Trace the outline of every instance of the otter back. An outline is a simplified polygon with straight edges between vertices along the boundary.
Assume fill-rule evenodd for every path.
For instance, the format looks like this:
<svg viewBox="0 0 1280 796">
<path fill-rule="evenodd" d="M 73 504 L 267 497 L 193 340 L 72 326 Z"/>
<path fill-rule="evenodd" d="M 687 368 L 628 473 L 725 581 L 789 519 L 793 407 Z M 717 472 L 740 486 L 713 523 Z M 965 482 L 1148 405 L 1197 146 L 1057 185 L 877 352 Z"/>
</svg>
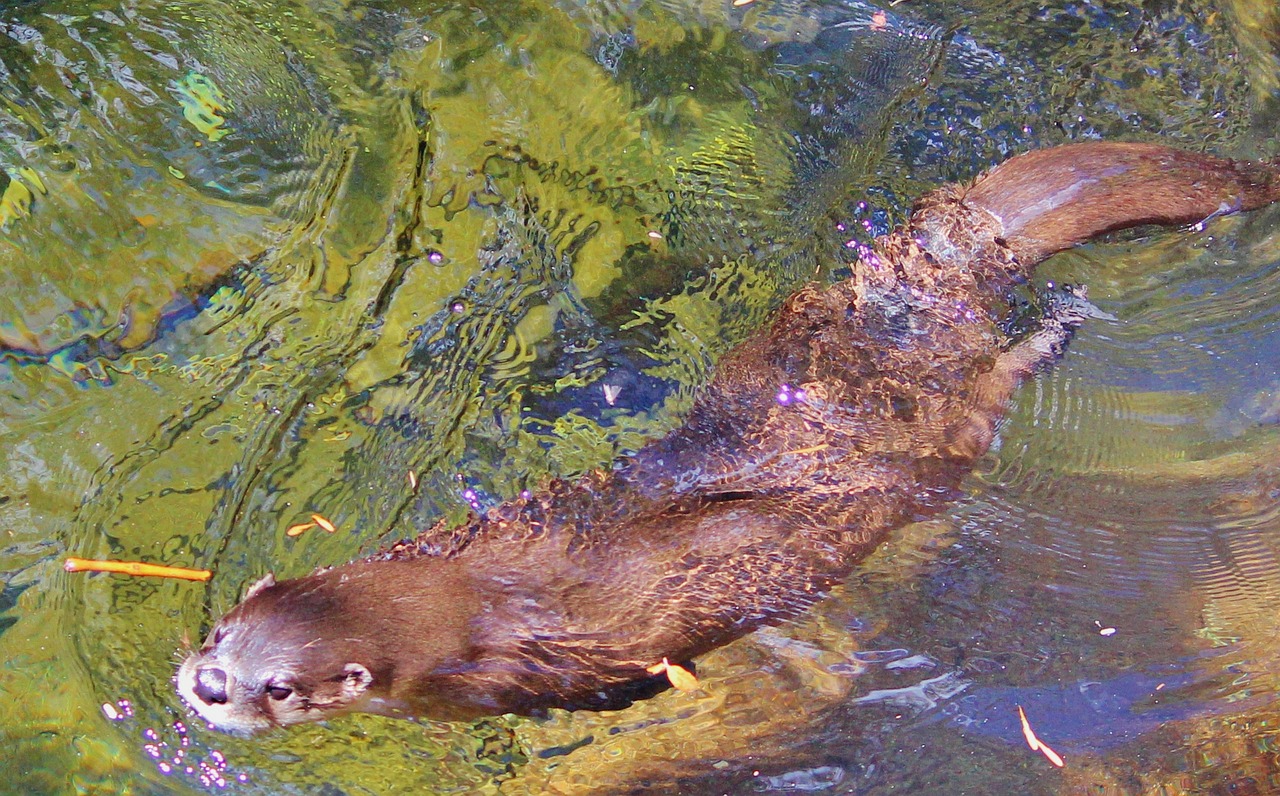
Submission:
<svg viewBox="0 0 1280 796">
<path fill-rule="evenodd" d="M 607 704 L 609 690 L 649 678 L 648 668 L 663 660 L 686 661 L 755 629 L 805 610 L 896 527 L 944 508 L 974 460 L 986 451 L 1010 395 L 1031 372 L 1055 359 L 1092 308 L 1078 291 L 1050 294 L 1039 325 L 1011 341 L 1000 330 L 1010 288 L 1046 256 L 1101 232 L 1144 223 L 1183 223 L 1280 199 L 1280 179 L 1273 164 L 1239 162 L 1149 145 L 1092 143 L 1061 147 L 1016 157 L 968 185 L 949 185 L 923 197 L 906 227 L 877 240 L 874 252 L 854 265 L 852 278 L 831 287 L 807 286 L 788 299 L 773 320 L 723 358 L 683 426 L 606 472 L 552 484 L 536 495 L 506 503 L 455 528 L 440 525 L 375 557 L 284 583 L 264 581 L 216 625 L 203 646 L 182 664 L 177 677 L 180 694 L 205 720 L 226 731 L 246 733 L 353 711 L 448 718 Z"/>
</svg>

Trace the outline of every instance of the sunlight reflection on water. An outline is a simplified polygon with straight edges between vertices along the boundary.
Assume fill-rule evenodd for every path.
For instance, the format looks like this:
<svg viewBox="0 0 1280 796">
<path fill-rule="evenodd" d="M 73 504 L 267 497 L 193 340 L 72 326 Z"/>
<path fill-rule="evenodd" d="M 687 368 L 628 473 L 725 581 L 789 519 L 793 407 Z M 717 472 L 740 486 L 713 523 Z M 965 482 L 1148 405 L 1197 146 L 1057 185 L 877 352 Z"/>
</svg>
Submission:
<svg viewBox="0 0 1280 796">
<path fill-rule="evenodd" d="M 1074 783 L 1117 782 L 1118 793 L 1273 775 L 1274 711 L 1280 503 L 1276 426 L 1279 211 L 1216 221 L 1207 232 L 1124 239 L 1060 257 L 1042 276 L 1089 283 L 1092 299 L 1119 320 L 1088 325 L 1061 364 L 1024 388 L 993 452 L 950 516 L 905 529 L 808 617 L 707 655 L 696 695 L 666 693 L 626 710 L 439 726 L 357 717 L 246 742 L 191 725 L 171 691 L 173 653 L 265 570 L 297 575 L 537 486 L 539 479 L 597 468 L 673 424 L 716 359 L 800 280 L 832 278 L 923 189 L 973 173 L 1014 151 L 1080 137 L 1161 137 L 1232 152 L 1272 146 L 1268 131 L 1249 132 L 1246 78 L 1230 19 L 1210 3 L 1124 10 L 1090 3 L 945 4 L 913 0 L 883 18 L 864 3 L 764 4 L 731 12 L 654 3 L 630 14 L 606 3 L 307 5 L 285 13 L 238 3 L 25 3 L 0 13 L 0 280 L 0 429 L 6 452 L 0 508 L 8 538 L 0 558 L 0 689 L 0 732 L 12 745 L 13 792 L 113 789 L 270 792 L 293 788 L 486 792 L 1070 792 Z M 212 586 L 65 575 L 55 561 L 64 552 L 214 567 Z M 1070 762 L 1062 778 L 1021 740 L 1016 705 Z M 337 533 L 283 534 L 316 512 L 334 521 Z M 963 25 L 943 52 L 938 32 Z"/>
</svg>

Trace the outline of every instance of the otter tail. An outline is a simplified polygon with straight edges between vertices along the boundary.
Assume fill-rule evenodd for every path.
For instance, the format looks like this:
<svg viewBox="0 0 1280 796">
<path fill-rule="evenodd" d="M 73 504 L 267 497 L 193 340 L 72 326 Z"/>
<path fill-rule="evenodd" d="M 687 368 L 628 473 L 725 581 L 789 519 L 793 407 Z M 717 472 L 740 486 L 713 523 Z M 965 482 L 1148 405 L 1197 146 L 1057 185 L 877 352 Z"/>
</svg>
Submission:
<svg viewBox="0 0 1280 796">
<path fill-rule="evenodd" d="M 1012 158 L 978 179 L 964 194 L 963 203 L 990 212 L 1003 227 L 1002 239 L 1026 269 L 1048 256 L 1101 233 L 1146 224 L 1180 224 L 1200 222 L 1216 215 L 1253 209 L 1280 199 L 1280 163 L 1232 160 L 1150 144 L 1094 142 L 1037 150 Z"/>
</svg>

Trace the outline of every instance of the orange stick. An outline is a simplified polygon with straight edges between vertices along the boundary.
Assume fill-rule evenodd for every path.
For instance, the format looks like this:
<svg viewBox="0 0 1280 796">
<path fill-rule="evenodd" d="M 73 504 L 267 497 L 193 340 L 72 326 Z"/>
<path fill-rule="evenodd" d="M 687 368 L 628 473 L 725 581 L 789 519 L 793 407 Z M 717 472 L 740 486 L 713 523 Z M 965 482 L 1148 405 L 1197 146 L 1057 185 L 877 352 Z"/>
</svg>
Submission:
<svg viewBox="0 0 1280 796">
<path fill-rule="evenodd" d="M 1020 704 L 1017 708 L 1025 740 L 1033 751 L 1039 751 L 1053 764 L 1058 767 L 1064 767 L 1065 763 L 1062 757 L 1055 751 L 1038 739 L 1031 726 Z"/>
<path fill-rule="evenodd" d="M 150 564 L 140 562 L 93 560 L 70 557 L 64 560 L 63 569 L 68 572 L 107 572 L 140 576 L 150 576 L 199 581 L 208 581 L 212 575 L 212 571 Z"/>
</svg>

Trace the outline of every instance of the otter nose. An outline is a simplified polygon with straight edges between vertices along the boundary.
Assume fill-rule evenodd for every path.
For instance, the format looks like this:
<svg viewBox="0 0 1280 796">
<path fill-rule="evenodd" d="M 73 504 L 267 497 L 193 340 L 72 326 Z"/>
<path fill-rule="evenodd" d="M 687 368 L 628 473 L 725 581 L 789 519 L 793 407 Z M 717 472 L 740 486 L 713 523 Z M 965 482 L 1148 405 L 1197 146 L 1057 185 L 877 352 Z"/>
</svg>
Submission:
<svg viewBox="0 0 1280 796">
<path fill-rule="evenodd" d="M 194 694 L 206 704 L 225 704 L 228 698 L 227 693 L 227 675 L 224 670 L 217 667 L 210 666 L 198 669 L 193 688 Z"/>
</svg>

